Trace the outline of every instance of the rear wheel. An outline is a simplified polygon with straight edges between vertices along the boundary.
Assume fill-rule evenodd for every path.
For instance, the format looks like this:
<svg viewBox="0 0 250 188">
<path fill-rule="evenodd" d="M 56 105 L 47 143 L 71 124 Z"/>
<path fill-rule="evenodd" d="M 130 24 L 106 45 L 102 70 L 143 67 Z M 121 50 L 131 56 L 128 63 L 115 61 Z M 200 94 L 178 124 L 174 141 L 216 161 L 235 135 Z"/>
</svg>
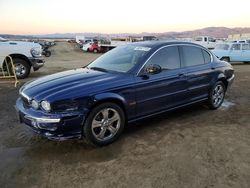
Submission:
<svg viewBox="0 0 250 188">
<path fill-rule="evenodd" d="M 99 51 L 96 49 L 94 49 L 93 52 L 96 53 Z"/>
<path fill-rule="evenodd" d="M 218 81 L 213 87 L 210 91 L 209 94 L 208 105 L 210 109 L 216 109 L 220 107 L 224 100 L 225 94 L 226 89 L 224 83 L 220 81 Z"/>
<path fill-rule="evenodd" d="M 121 134 L 124 128 L 125 122 L 125 116 L 123 110 L 117 105 L 113 103 L 103 103 L 94 108 L 90 113 L 87 119 L 83 128 L 83 133 L 87 141 L 92 144 L 101 146 L 109 144 L 115 141 Z"/>
<path fill-rule="evenodd" d="M 15 68 L 16 75 L 18 79 L 23 79 L 27 77 L 28 77 L 29 73 L 30 75 L 30 70 L 31 68 L 27 61 L 24 60 L 19 58 L 13 58 L 13 61 Z"/>
</svg>

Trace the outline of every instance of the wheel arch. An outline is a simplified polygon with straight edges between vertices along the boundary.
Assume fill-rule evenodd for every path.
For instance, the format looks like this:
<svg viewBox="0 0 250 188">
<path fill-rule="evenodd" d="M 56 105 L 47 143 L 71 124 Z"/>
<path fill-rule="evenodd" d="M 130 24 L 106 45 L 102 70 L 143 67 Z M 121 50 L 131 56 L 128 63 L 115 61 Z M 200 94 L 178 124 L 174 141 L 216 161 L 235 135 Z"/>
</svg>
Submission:
<svg viewBox="0 0 250 188">
<path fill-rule="evenodd" d="M 101 94 L 96 95 L 92 98 L 92 102 L 93 101 L 91 106 L 90 111 L 97 106 L 103 103 L 109 102 L 117 104 L 120 108 L 121 107 L 124 112 L 124 114 L 127 121 L 127 103 L 125 99 L 121 96 L 115 93 L 103 93 Z"/>
<path fill-rule="evenodd" d="M 224 86 L 225 84 L 225 88 L 226 90 L 228 86 L 228 82 L 226 78 L 223 74 L 220 74 L 217 79 L 216 82 L 220 81 L 223 82 Z"/>
<path fill-rule="evenodd" d="M 223 56 L 219 59 L 221 60 L 225 58 L 227 58 L 229 61 L 230 63 L 231 60 L 229 56 Z"/>
<path fill-rule="evenodd" d="M 24 60 L 29 64 L 30 68 L 32 65 L 29 59 L 27 59 L 29 58 L 22 54 L 18 54 L 14 53 L 16 54 L 12 54 L 8 55 L 10 56 L 14 59 L 15 58 L 19 58 Z"/>
<path fill-rule="evenodd" d="M 113 103 L 119 106 L 123 110 L 125 118 L 125 122 L 127 122 L 128 119 L 127 106 L 126 100 L 121 96 L 117 94 L 113 93 L 103 93 L 94 96 L 89 99 L 88 105 L 88 109 L 89 109 L 83 122 L 82 121 L 82 126 L 83 127 L 84 127 L 85 123 L 87 119 L 87 118 L 93 109 L 99 105 L 103 104 L 104 103 Z M 84 137 L 84 133 L 82 128 L 82 134 Z"/>
</svg>

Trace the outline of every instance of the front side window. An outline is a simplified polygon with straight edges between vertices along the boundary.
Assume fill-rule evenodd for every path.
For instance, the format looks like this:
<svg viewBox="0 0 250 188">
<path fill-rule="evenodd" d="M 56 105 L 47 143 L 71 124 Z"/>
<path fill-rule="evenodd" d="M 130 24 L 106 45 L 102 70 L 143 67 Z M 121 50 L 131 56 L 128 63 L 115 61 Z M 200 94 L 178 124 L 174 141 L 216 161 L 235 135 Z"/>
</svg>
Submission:
<svg viewBox="0 0 250 188">
<path fill-rule="evenodd" d="M 189 46 L 183 46 L 182 49 L 183 65 L 183 67 L 187 67 L 197 65 L 204 64 L 204 59 L 202 49 L 198 48 L 199 47 Z"/>
<path fill-rule="evenodd" d="M 211 61 L 211 56 L 210 55 L 207 51 L 203 50 L 202 50 L 204 58 L 205 63 L 210 63 Z"/>
<path fill-rule="evenodd" d="M 157 65 L 161 66 L 162 70 L 168 70 L 180 68 L 180 62 L 179 51 L 177 46 L 172 46 L 170 47 L 166 47 L 162 49 L 157 52 L 151 57 L 147 63 L 147 65 L 153 64 L 157 64 Z"/>
<path fill-rule="evenodd" d="M 232 44 L 231 49 L 232 50 L 240 50 L 240 48 L 241 44 Z"/>
<path fill-rule="evenodd" d="M 216 39 L 209 37 L 208 40 L 210 42 L 216 42 Z"/>
</svg>

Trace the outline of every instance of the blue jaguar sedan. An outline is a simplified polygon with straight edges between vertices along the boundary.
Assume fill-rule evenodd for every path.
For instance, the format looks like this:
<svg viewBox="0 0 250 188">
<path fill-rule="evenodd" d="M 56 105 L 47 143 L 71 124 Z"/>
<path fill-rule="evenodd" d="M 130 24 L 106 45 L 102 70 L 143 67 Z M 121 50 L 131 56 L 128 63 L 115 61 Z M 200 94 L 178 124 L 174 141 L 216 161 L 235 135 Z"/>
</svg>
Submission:
<svg viewBox="0 0 250 188">
<path fill-rule="evenodd" d="M 90 143 L 97 145 L 104 145 L 109 144 L 116 140 L 121 134 L 126 124 L 164 112 L 199 102 L 204 102 L 212 109 L 216 109 L 220 107 L 225 97 L 225 93 L 234 79 L 234 71 L 231 65 L 225 61 L 221 61 L 207 49 L 199 45 L 193 43 L 172 41 L 168 42 L 152 41 L 154 42 L 140 42 L 118 47 L 108 52 L 97 59 L 86 67 L 58 73 L 40 78 L 36 80 L 25 84 L 20 90 L 20 96 L 16 102 L 16 108 L 18 112 L 20 121 L 24 123 L 35 132 L 49 139 L 57 140 L 61 140 L 73 138 L 84 138 Z"/>
</svg>

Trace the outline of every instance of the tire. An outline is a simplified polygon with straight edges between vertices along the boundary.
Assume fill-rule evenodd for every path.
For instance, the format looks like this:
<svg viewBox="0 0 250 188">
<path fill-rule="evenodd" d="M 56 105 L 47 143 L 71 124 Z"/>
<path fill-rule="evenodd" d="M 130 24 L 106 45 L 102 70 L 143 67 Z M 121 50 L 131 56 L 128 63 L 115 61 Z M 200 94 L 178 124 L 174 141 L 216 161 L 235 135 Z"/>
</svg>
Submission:
<svg viewBox="0 0 250 188">
<path fill-rule="evenodd" d="M 98 50 L 96 49 L 93 50 L 94 53 L 98 53 Z"/>
<path fill-rule="evenodd" d="M 45 55 L 46 57 L 50 57 L 51 55 L 51 51 L 45 51 Z"/>
<path fill-rule="evenodd" d="M 107 145 L 113 142 L 118 139 L 118 138 L 121 134 L 124 128 L 125 122 L 125 118 L 124 111 L 117 105 L 113 103 L 104 103 L 97 106 L 92 110 L 87 118 L 85 123 L 83 127 L 83 134 L 87 142 L 93 145 L 102 146 Z"/>
<path fill-rule="evenodd" d="M 23 79 L 29 76 L 31 67 L 30 66 L 28 62 L 22 59 L 18 58 L 13 58 L 13 62 L 15 66 L 16 75 L 18 79 Z"/>
<path fill-rule="evenodd" d="M 226 88 L 223 82 L 221 81 L 217 81 L 219 82 L 216 82 L 214 86 L 212 88 L 209 93 L 208 106 L 211 109 L 216 109 L 220 107 L 224 100 L 226 89 Z"/>
<path fill-rule="evenodd" d="M 221 60 L 222 61 L 230 62 L 230 61 L 229 57 L 222 57 Z"/>
</svg>

